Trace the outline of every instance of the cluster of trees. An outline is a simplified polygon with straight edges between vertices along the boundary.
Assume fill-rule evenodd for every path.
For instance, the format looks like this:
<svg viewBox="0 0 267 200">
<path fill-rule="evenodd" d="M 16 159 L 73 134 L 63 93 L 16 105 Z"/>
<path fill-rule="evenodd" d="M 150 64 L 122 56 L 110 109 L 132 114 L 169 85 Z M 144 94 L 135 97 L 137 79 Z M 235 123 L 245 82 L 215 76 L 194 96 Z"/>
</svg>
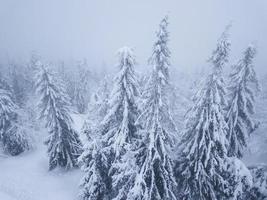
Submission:
<svg viewBox="0 0 267 200">
<path fill-rule="evenodd" d="M 225 83 L 223 70 L 228 63 L 229 54 L 231 45 L 228 39 L 228 27 L 219 39 L 216 47 L 209 60 L 212 70 L 203 82 L 200 89 L 193 98 L 193 105 L 186 114 L 184 131 L 179 133 L 174 123 L 170 100 L 173 87 L 170 82 L 170 51 L 168 47 L 169 38 L 168 25 L 168 17 L 161 21 L 152 55 L 149 61 L 152 67 L 152 72 L 141 89 L 134 67 L 136 62 L 132 49 L 125 47 L 118 51 L 118 65 L 119 71 L 114 80 L 110 94 L 102 96 L 101 102 L 97 101 L 97 112 L 90 113 L 94 116 L 87 120 L 83 131 L 87 137 L 83 152 L 79 160 L 85 173 L 82 180 L 80 197 L 84 200 L 106 199 L 121 200 L 152 200 L 157 199 L 172 200 L 181 199 L 185 200 L 230 199 L 264 199 L 264 195 L 253 183 L 255 177 L 240 159 L 243 155 L 248 143 L 249 136 L 257 128 L 258 124 L 253 118 L 255 96 L 259 89 L 259 84 L 252 64 L 256 51 L 254 47 L 250 46 L 244 51 L 243 56 L 233 67 L 229 83 Z M 89 124 L 99 124 L 93 127 Z"/>
<path fill-rule="evenodd" d="M 44 120 L 49 136 L 45 143 L 48 145 L 49 163 L 49 170 L 59 166 L 68 168 L 77 167 L 77 157 L 81 154 L 82 146 L 78 134 L 72 127 L 72 122 L 71 113 L 75 112 L 80 114 L 87 112 L 88 108 L 89 97 L 92 92 L 89 88 L 94 86 L 98 80 L 98 76 L 89 71 L 86 60 L 81 61 L 76 64 L 77 70 L 73 73 L 71 79 L 63 62 L 52 70 L 52 64 L 43 64 L 39 55 L 33 54 L 29 62 L 25 65 L 12 62 L 5 66 L 1 65 L 0 80 L 0 143 L 3 153 L 14 156 L 22 153 L 33 148 L 40 130 L 42 126 L 40 122 Z"/>
<path fill-rule="evenodd" d="M 49 162 L 49 170 L 56 168 L 58 166 L 63 167 L 67 169 L 72 168 L 77 166 L 77 159 L 81 152 L 81 142 L 79 138 L 78 133 L 73 129 L 72 124 L 72 120 L 69 109 L 70 101 L 65 91 L 64 86 L 59 79 L 55 79 L 55 76 L 43 65 L 37 67 L 39 67 L 36 79 L 36 85 L 37 91 L 41 98 L 39 105 L 41 111 L 39 117 L 45 119 L 47 127 L 49 131 L 49 136 L 45 142 L 48 146 Z"/>
<path fill-rule="evenodd" d="M 27 70 L 20 72 L 13 70 L 8 81 L 1 75 L 0 79 L 0 142 L 5 152 L 12 155 L 17 155 L 31 148 L 31 139 L 28 134 L 31 130 L 25 124 L 35 123 L 23 120 L 23 110 L 29 110 L 29 106 L 25 105 L 29 98 L 38 98 L 39 119 L 43 120 L 48 131 L 48 137 L 45 143 L 48 147 L 49 169 L 52 170 L 58 167 L 69 169 L 80 166 L 84 172 L 80 187 L 80 198 L 84 200 L 189 200 L 221 200 L 225 199 L 242 200 L 264 199 L 266 196 L 261 187 L 267 187 L 267 176 L 264 171 L 264 167 L 248 169 L 241 160 L 248 143 L 250 135 L 259 125 L 253 118 L 256 93 L 259 91 L 259 84 L 252 64 L 257 50 L 251 45 L 243 52 L 243 56 L 234 66 L 226 84 L 223 70 L 227 65 L 231 46 L 227 28 L 218 40 L 217 44 L 208 63 L 211 67 L 211 72 L 201 84 L 193 99 L 192 106 L 185 115 L 185 126 L 183 131 L 178 131 L 174 118 L 173 105 L 179 96 L 173 95 L 175 89 L 170 80 L 170 59 L 171 53 L 168 47 L 169 40 L 168 23 L 168 17 L 164 17 L 160 24 L 149 63 L 152 68 L 149 76 L 140 78 L 135 71 L 136 60 L 133 50 L 127 47 L 121 48 L 118 52 L 118 71 L 111 85 L 109 77 L 103 77 L 99 89 L 92 92 L 90 80 L 95 76 L 88 70 L 86 61 L 80 62 L 78 66 L 78 80 L 72 79 L 65 73 L 64 64 L 59 68 L 61 76 L 53 72 L 48 65 L 42 63 L 39 58 L 33 56 Z M 85 137 L 84 142 L 73 127 L 71 114 L 74 107 L 77 113 L 89 113 L 81 132 Z"/>
<path fill-rule="evenodd" d="M 5 153 L 10 155 L 15 156 L 31 148 L 31 138 L 28 133 L 30 129 L 30 124 L 25 119 L 25 114 L 26 114 L 24 110 L 20 109 L 20 105 L 24 102 L 17 100 L 24 97 L 21 92 L 20 87 L 17 81 L 19 78 L 16 79 L 17 73 L 16 75 L 13 70 L 11 74 L 12 79 L 6 80 L 0 73 L 0 142 L 1 150 Z M 9 84 L 10 81 L 13 84 Z M 20 93 L 15 93 L 18 91 Z"/>
</svg>

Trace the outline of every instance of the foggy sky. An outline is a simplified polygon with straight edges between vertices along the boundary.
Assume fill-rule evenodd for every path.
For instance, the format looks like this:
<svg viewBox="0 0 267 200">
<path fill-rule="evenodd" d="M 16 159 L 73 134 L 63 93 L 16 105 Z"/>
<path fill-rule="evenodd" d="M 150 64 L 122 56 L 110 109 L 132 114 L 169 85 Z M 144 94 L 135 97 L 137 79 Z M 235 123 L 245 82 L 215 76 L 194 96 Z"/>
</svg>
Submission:
<svg viewBox="0 0 267 200">
<path fill-rule="evenodd" d="M 234 63 L 241 55 L 242 51 L 252 42 L 258 45 L 258 53 L 255 64 L 257 71 L 266 71 L 267 57 L 267 0 L 262 0 L 135 0 L 0 0 L 0 57 L 1 61 L 8 59 L 24 60 L 29 58 L 31 52 L 35 51 L 43 57 L 52 60 L 76 60 L 87 58 L 90 67 L 98 67 L 105 62 L 107 66 L 114 67 L 116 49 L 126 45 L 134 48 L 139 66 L 145 66 L 152 50 L 152 45 L 155 40 L 155 32 L 162 17 L 169 14 L 171 39 L 170 46 L 173 55 L 171 60 L 173 67 L 187 71 L 205 66 L 205 62 L 214 48 L 217 40 L 226 25 L 232 22 L 231 36 L 232 46 L 231 59 Z"/>
</svg>

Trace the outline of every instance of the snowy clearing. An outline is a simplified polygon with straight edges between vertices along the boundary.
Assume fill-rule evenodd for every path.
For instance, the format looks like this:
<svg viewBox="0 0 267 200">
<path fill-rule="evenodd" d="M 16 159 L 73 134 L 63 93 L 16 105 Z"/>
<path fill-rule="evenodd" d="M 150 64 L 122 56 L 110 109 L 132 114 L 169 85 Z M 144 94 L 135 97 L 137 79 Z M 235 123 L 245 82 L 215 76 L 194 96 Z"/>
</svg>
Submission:
<svg viewBox="0 0 267 200">
<path fill-rule="evenodd" d="M 24 154 L 16 157 L 0 158 L 1 163 L 0 168 L 1 173 L 0 174 L 0 199 L 3 200 L 67 200 L 73 200 L 77 195 L 78 187 L 79 183 L 82 173 L 79 169 L 66 172 L 60 170 L 49 172 L 48 169 L 48 159 L 46 153 L 46 147 L 43 145 L 39 145 L 39 149 Z"/>
</svg>

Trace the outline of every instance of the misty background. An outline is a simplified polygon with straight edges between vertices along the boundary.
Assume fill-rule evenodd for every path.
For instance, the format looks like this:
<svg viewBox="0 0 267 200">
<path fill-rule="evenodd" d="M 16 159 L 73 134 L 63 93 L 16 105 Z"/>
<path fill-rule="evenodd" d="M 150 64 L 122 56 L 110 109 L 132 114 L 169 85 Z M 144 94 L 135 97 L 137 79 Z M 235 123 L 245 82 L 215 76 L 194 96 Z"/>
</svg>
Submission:
<svg viewBox="0 0 267 200">
<path fill-rule="evenodd" d="M 147 61 L 151 53 L 156 31 L 160 20 L 164 15 L 169 14 L 170 28 L 169 26 L 171 40 L 170 47 L 172 54 L 171 59 L 173 68 L 187 72 L 208 66 L 206 62 L 215 46 L 216 41 L 228 23 L 233 23 L 230 31 L 232 44 L 231 59 L 232 65 L 240 58 L 243 51 L 249 43 L 254 43 L 258 49 L 258 54 L 255 61 L 255 67 L 257 71 L 266 72 L 267 54 L 267 0 L 202 0 L 189 0 L 185 1 L 177 0 L 131 0 L 55 0 L 25 0 L 21 1 L 15 0 L 0 0 L 0 63 L 4 64 L 12 60 L 20 63 L 28 61 L 33 51 L 46 60 L 72 62 L 86 58 L 90 68 L 97 69 L 105 67 L 113 70 L 115 62 L 115 54 L 118 48 L 127 45 L 134 48 L 138 63 L 138 68 L 143 70 L 147 65 Z"/>
<path fill-rule="evenodd" d="M 222 199 L 263 200 L 267 195 L 267 63 L 267 0 L 85 0 L 0 0 L 0 200 L 48 200 L 101 199 L 128 199 L 128 195 L 133 199 L 176 199 L 175 196 L 185 199 Z M 218 40 L 227 26 L 231 25 L 228 35 Z M 154 71 L 148 61 L 153 54 Z M 228 46 L 231 42 L 230 61 L 226 62 L 228 58 Z M 254 60 L 255 49 L 247 46 L 251 44 L 257 47 L 257 53 Z M 169 48 L 171 53 L 169 66 Z M 137 58 L 133 56 L 132 47 Z M 238 61 L 238 65 L 230 69 Z M 210 77 L 206 74 L 211 71 Z"/>
</svg>

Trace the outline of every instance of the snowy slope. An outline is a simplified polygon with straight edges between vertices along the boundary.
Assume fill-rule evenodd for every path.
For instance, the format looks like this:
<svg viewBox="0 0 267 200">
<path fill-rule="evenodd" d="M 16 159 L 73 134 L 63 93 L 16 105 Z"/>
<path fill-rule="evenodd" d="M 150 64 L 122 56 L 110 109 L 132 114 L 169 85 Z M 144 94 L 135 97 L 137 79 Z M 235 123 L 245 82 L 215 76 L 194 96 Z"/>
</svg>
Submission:
<svg viewBox="0 0 267 200">
<path fill-rule="evenodd" d="M 51 172 L 48 171 L 48 157 L 46 153 L 47 147 L 41 143 L 36 145 L 37 148 L 31 151 L 15 157 L 2 156 L 0 152 L 0 200 L 72 200 L 77 199 L 78 187 L 82 174 L 81 170 L 79 169 L 66 172 L 62 170 L 55 170 Z M 79 132 L 84 120 L 84 116 L 73 115 L 74 123 L 74 128 Z M 45 137 L 46 132 L 42 133 L 43 137 Z M 40 140 L 44 142 L 44 139 Z"/>
<path fill-rule="evenodd" d="M 79 181 L 81 177 L 81 173 L 79 169 L 75 170 L 69 172 L 59 171 L 48 172 L 48 159 L 46 153 L 46 148 L 47 147 L 43 146 L 33 152 L 29 152 L 23 155 L 16 157 L 0 158 L 0 199 L 3 200 L 60 200 L 72 200 L 76 198 L 78 189 Z"/>
<path fill-rule="evenodd" d="M 38 147 L 32 151 L 16 157 L 4 157 L 0 151 L 0 200 L 73 200 L 77 199 L 78 187 L 81 178 L 83 174 L 79 169 L 67 172 L 61 171 L 60 170 L 49 172 L 48 169 L 48 158 L 46 152 L 46 147 L 41 143 L 35 146 Z M 266 120 L 267 108 L 264 106 L 258 106 L 262 108 L 257 110 L 258 113 L 257 118 L 261 121 L 261 125 L 259 128 L 253 135 L 250 142 L 249 149 L 244 159 L 247 165 L 253 165 L 261 163 L 267 163 L 267 118 Z M 74 120 L 74 127 L 79 133 L 83 123 L 86 118 L 86 115 L 71 114 Z M 266 140 L 261 139 L 266 137 Z"/>
</svg>

